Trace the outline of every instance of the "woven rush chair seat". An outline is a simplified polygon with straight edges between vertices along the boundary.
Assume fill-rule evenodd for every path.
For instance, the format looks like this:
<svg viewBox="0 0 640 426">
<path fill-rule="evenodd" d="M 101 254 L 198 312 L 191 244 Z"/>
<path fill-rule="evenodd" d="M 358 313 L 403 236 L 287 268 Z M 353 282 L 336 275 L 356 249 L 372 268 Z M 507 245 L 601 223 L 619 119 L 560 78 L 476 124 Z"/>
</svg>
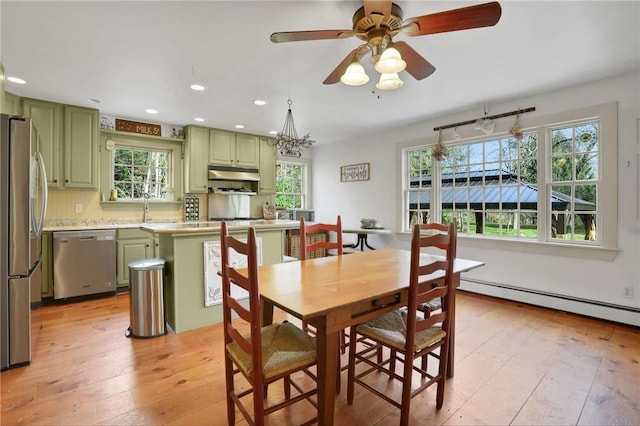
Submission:
<svg viewBox="0 0 640 426">
<path fill-rule="evenodd" d="M 286 322 L 269 325 L 261 328 L 262 350 L 262 361 L 264 378 L 269 379 L 281 375 L 289 370 L 299 368 L 316 362 L 316 343 L 313 338 L 291 323 Z M 235 341 L 226 346 L 230 356 L 246 376 L 253 377 L 252 362 L 252 357 L 239 346 Z M 250 337 L 249 333 L 242 336 L 248 341 Z"/>
<path fill-rule="evenodd" d="M 407 328 L 407 312 L 399 310 L 382 315 L 356 327 L 358 333 L 363 336 L 379 341 L 390 347 L 400 350 L 404 350 L 406 346 Z M 441 326 L 434 326 L 416 333 L 413 352 L 416 353 L 421 351 L 446 337 L 446 333 Z M 417 319 L 417 321 L 422 321 L 422 319 Z"/>
</svg>

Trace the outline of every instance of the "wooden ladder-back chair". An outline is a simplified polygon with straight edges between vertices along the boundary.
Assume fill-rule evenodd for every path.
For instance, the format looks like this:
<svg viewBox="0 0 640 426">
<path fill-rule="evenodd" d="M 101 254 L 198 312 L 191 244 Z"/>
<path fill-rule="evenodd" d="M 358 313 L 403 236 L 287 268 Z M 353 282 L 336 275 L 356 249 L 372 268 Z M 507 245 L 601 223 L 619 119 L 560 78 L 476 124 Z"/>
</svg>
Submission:
<svg viewBox="0 0 640 426">
<path fill-rule="evenodd" d="M 342 232 L 341 217 L 339 214 L 335 224 L 321 223 L 306 224 L 304 217 L 300 217 L 300 251 L 299 256 L 301 261 L 306 260 L 308 255 L 317 250 L 325 250 L 329 256 L 329 250 L 335 250 L 334 255 L 343 255 Z M 316 242 L 307 242 L 307 235 L 315 235 L 320 233 L 326 234 L 325 240 L 316 240 Z M 307 323 L 303 321 L 302 326 L 303 330 L 315 335 L 315 330 L 310 330 Z M 344 331 L 341 335 L 341 342 L 342 354 L 346 351 Z M 336 241 L 330 241 L 331 233 L 336 233 Z"/>
<path fill-rule="evenodd" d="M 291 323 L 275 323 L 263 327 L 259 289 L 255 228 L 249 227 L 246 243 L 229 235 L 226 222 L 222 222 L 221 227 L 223 314 L 223 324 L 225 344 L 224 354 L 227 398 L 227 417 L 229 426 L 235 424 L 235 412 L 236 406 L 250 425 L 265 425 L 265 416 L 301 400 L 306 399 L 317 409 L 317 401 L 310 398 L 317 393 L 317 385 L 310 390 L 305 390 L 297 383 L 291 379 L 291 374 L 302 371 L 317 382 L 317 377 L 309 368 L 316 365 L 316 343 L 313 338 Z M 267 385 L 281 379 L 284 381 L 284 400 L 270 405 L 265 401 Z M 230 256 L 231 250 L 246 256 L 246 268 L 241 274 Z M 242 399 L 253 393 L 253 419 Z M 239 302 L 237 295 L 248 293 L 248 309 Z M 249 384 L 248 388 L 242 383 L 236 388 L 236 380 L 240 372 Z M 251 331 L 243 333 L 237 326 L 245 326 L 247 322 Z M 298 392 L 291 398 L 291 385 Z M 311 424 L 317 422 L 317 417 L 304 424 Z M 232 322 L 233 314 L 237 315 L 238 319 Z"/>
<path fill-rule="evenodd" d="M 433 384 L 437 384 L 436 407 L 441 409 L 444 399 L 444 391 L 448 359 L 449 338 L 451 334 L 449 314 L 455 289 L 453 285 L 453 266 L 456 253 L 457 237 L 455 221 L 446 226 L 439 224 L 414 225 L 412 237 L 409 291 L 407 308 L 388 313 L 351 328 L 350 339 L 365 337 L 377 345 L 357 349 L 355 344 L 349 346 L 349 356 L 347 399 L 348 404 L 353 404 L 355 382 L 387 401 L 401 410 L 400 425 L 409 425 L 410 403 L 411 399 Z M 390 379 L 402 380 L 402 396 L 400 402 L 388 396 L 385 389 L 379 390 L 374 383 L 365 381 L 365 376 L 375 371 L 386 373 Z M 423 318 L 420 307 L 439 297 L 443 302 L 440 309 Z M 389 348 L 388 355 L 382 362 L 372 361 L 371 352 L 381 347 Z M 421 255 L 421 249 L 428 247 L 444 249 L 445 257 Z M 428 355 L 439 360 L 437 372 L 428 372 L 426 360 Z M 422 377 L 419 387 L 412 388 L 412 373 L 415 369 Z M 396 372 L 396 360 L 403 364 L 402 375 Z M 444 284 L 434 286 L 434 277 L 434 273 Z M 356 365 L 365 364 L 363 369 L 356 374 Z M 415 365 L 416 359 L 422 359 L 421 367 Z"/>
<path fill-rule="evenodd" d="M 304 217 L 300 217 L 300 260 L 306 260 L 309 254 L 317 250 L 322 249 L 326 250 L 328 255 L 343 255 L 342 232 L 341 218 L 339 214 L 335 224 L 323 223 L 318 223 L 306 224 Z M 323 241 L 321 240 L 311 243 L 307 241 L 307 235 L 312 235 L 325 232 L 327 238 Z M 331 233 L 336 233 L 336 241 L 330 241 Z M 329 250 L 335 250 L 335 253 L 329 253 Z"/>
</svg>

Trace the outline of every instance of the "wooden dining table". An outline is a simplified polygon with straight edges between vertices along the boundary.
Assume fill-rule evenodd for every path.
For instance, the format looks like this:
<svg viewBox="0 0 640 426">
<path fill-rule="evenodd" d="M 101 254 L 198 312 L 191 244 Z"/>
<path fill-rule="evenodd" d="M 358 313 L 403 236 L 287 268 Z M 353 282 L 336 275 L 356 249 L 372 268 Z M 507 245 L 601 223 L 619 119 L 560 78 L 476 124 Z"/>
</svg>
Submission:
<svg viewBox="0 0 640 426">
<path fill-rule="evenodd" d="M 317 330 L 318 424 L 323 425 L 332 425 L 334 420 L 334 408 L 338 370 L 339 332 L 346 328 L 407 305 L 410 264 L 410 250 L 386 248 L 339 256 L 331 256 L 301 261 L 259 266 L 259 284 L 263 307 L 263 321 L 265 325 L 272 323 L 275 306 L 290 314 L 315 326 Z M 483 262 L 456 258 L 454 265 L 454 285 L 459 286 L 461 273 L 482 266 Z M 448 376 L 454 376 L 454 331 L 451 336 Z M 455 300 L 454 296 L 451 318 L 451 330 L 455 330 Z M 433 284 L 442 281 L 442 275 L 433 275 Z M 439 257 L 425 254 L 424 263 Z"/>
</svg>

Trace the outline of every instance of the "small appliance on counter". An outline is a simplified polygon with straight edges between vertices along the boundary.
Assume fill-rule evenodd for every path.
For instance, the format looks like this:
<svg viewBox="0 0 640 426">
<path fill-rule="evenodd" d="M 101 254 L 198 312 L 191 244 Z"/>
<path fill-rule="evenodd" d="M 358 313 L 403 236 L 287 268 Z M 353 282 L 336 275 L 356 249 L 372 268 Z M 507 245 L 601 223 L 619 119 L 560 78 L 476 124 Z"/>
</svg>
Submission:
<svg viewBox="0 0 640 426">
<path fill-rule="evenodd" d="M 200 217 L 199 210 L 200 212 L 199 205 L 199 197 L 195 196 L 184 196 L 184 221 L 199 221 Z"/>
</svg>

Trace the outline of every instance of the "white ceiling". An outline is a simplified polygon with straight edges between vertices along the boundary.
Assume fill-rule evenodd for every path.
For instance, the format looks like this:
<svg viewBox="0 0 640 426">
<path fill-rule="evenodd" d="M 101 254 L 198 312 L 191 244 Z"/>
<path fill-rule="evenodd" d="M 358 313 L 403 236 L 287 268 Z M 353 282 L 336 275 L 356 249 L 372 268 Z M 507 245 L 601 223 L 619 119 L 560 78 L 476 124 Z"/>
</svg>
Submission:
<svg viewBox="0 0 640 426">
<path fill-rule="evenodd" d="M 462 110 L 478 108 L 478 115 L 492 104 L 640 69 L 640 1 L 501 1 L 502 17 L 494 27 L 415 37 L 400 34 L 394 39 L 406 41 L 436 67 L 436 73 L 419 82 L 403 71 L 404 86 L 396 91 L 374 93 L 376 77 L 371 64 L 366 65 L 371 80 L 366 86 L 322 85 L 322 81 L 360 41 L 355 38 L 273 44 L 268 37 L 275 31 L 350 29 L 352 15 L 362 2 L 328 1 L 45 1 L 4 1 L 0 2 L 1 59 L 7 75 L 25 78 L 27 85 L 6 84 L 6 90 L 17 95 L 99 108 L 103 114 L 147 122 L 179 125 L 196 124 L 193 117 L 203 117 L 205 126 L 228 129 L 239 123 L 246 125 L 244 132 L 267 135 L 270 130 L 282 130 L 289 96 L 298 134 L 308 133 L 320 144 L 360 138 L 377 131 L 416 122 Z M 453 1 L 398 1 L 406 18 L 482 3 Z M 198 82 L 208 88 L 203 92 L 193 92 L 188 85 Z M 254 99 L 264 99 L 269 103 L 261 108 L 252 104 Z M 155 115 L 146 114 L 147 107 L 160 111 Z M 100 104 L 90 103 L 89 98 L 101 100 Z"/>
</svg>

